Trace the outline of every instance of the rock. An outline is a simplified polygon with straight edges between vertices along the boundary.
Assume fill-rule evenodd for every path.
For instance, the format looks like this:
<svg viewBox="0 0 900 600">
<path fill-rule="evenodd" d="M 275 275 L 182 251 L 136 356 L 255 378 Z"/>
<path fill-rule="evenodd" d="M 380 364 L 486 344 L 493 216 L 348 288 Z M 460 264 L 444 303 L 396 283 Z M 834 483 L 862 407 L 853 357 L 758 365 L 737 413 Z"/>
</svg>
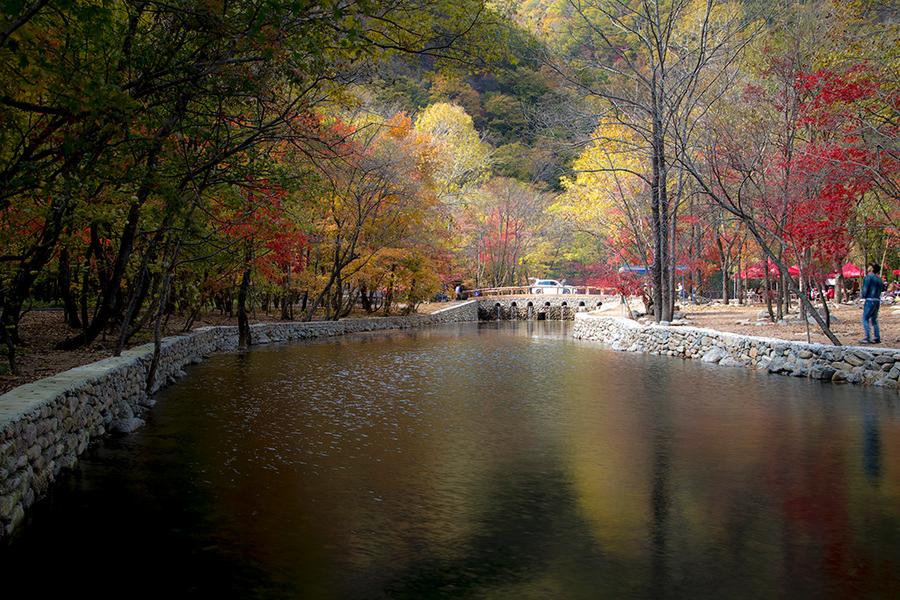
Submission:
<svg viewBox="0 0 900 600">
<path fill-rule="evenodd" d="M 673 313 L 672 317 L 673 321 L 676 320 L 681 320 L 685 319 L 685 316 L 683 312 L 679 312 L 677 311 Z"/>
<path fill-rule="evenodd" d="M 828 381 L 832 380 L 835 373 L 835 370 L 829 367 L 814 367 L 809 370 L 809 377 L 814 379 Z"/>
<path fill-rule="evenodd" d="M 133 432 L 145 424 L 145 420 L 135 417 L 116 420 L 110 424 L 111 431 L 118 433 L 127 434 Z"/>
<path fill-rule="evenodd" d="M 803 359 L 807 359 L 812 357 L 813 355 L 811 351 L 807 349 L 802 349 L 798 354 L 799 358 Z"/>
<path fill-rule="evenodd" d="M 17 504 L 14 508 L 10 517 L 9 522 L 6 528 L 6 533 L 11 533 L 18 525 L 24 518 L 24 509 L 21 504 Z"/>
<path fill-rule="evenodd" d="M 838 383 L 842 383 L 847 382 L 851 374 L 844 370 L 836 370 L 832 376 L 831 381 Z"/>
<path fill-rule="evenodd" d="M 11 494 L 6 496 L 0 496 L 0 519 L 5 520 L 10 518 L 17 503 L 17 498 Z"/>
<path fill-rule="evenodd" d="M 854 350 L 854 351 L 845 353 L 844 360 L 848 363 L 854 366 L 859 366 L 865 364 L 866 362 L 874 360 L 874 356 L 870 353 L 859 350 Z"/>
<path fill-rule="evenodd" d="M 873 385 L 877 381 L 881 379 L 884 375 L 883 371 L 878 370 L 866 369 L 862 374 L 864 384 Z"/>
<path fill-rule="evenodd" d="M 832 313 L 830 316 L 830 320 L 832 324 L 838 323 L 842 320 L 838 316 Z M 816 325 L 817 324 L 815 320 L 812 316 L 807 317 L 807 322 L 812 325 Z M 825 321 L 825 316 L 821 315 L 822 320 Z"/>
<path fill-rule="evenodd" d="M 721 366 L 735 367 L 744 365 L 745 363 L 730 356 L 725 356 L 718 364 Z"/>
<path fill-rule="evenodd" d="M 723 349 L 718 347 L 713 347 L 702 356 L 701 361 L 707 363 L 718 363 L 729 354 Z"/>
<path fill-rule="evenodd" d="M 853 365 L 849 364 L 848 362 L 840 361 L 836 361 L 831 365 L 835 370 L 840 371 L 850 371 Z"/>
<path fill-rule="evenodd" d="M 844 358 L 845 362 L 853 366 L 859 366 L 864 364 L 866 360 L 864 360 L 853 353 L 848 353 Z"/>
<path fill-rule="evenodd" d="M 895 380 L 887 378 L 883 378 L 877 381 L 873 384 L 878 387 L 882 387 L 890 389 L 898 389 L 899 383 Z"/>
<path fill-rule="evenodd" d="M 790 370 L 787 366 L 784 358 L 778 357 L 771 360 L 767 368 L 769 373 L 779 373 L 786 372 Z"/>
<path fill-rule="evenodd" d="M 891 356 L 880 354 L 881 355 L 875 356 L 874 361 L 878 364 L 882 365 L 887 364 L 891 364 L 895 362 Z"/>
</svg>

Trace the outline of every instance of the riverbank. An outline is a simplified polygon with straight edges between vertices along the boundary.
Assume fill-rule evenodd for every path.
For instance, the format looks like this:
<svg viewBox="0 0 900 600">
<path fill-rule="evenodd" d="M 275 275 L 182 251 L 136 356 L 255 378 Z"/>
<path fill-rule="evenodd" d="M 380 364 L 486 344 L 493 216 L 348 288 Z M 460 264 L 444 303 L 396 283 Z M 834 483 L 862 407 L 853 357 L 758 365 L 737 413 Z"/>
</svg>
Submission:
<svg viewBox="0 0 900 600">
<path fill-rule="evenodd" d="M 772 373 L 839 383 L 850 383 L 898 389 L 900 376 L 900 349 L 877 346 L 837 346 L 739 334 L 691 326 L 646 324 L 620 317 L 594 313 L 576 314 L 573 332 L 574 338 L 601 342 L 618 351 L 641 352 L 691 359 L 698 359 L 711 364 L 759 369 Z"/>
<path fill-rule="evenodd" d="M 20 323 L 20 335 L 25 343 L 17 348 L 18 375 L 9 374 L 4 360 L 0 359 L 0 395 L 19 386 L 113 356 L 118 341 L 112 336 L 102 336 L 87 346 L 73 350 L 59 350 L 56 346 L 75 332 L 65 324 L 62 309 L 45 309 L 25 312 Z M 212 312 L 200 316 L 185 330 L 184 318 L 173 318 L 167 322 L 163 336 L 182 335 L 208 327 L 237 326 L 237 316 Z M 267 323 L 283 323 L 276 310 L 270 314 L 260 311 L 250 315 L 251 325 Z M 432 303 L 420 305 L 417 314 L 426 315 L 462 304 L 462 302 L 449 303 Z M 127 345 L 126 349 L 136 348 L 152 340 L 150 332 L 142 332 Z M 357 318 L 383 318 L 383 316 L 359 314 L 353 316 Z"/>
<path fill-rule="evenodd" d="M 26 509 L 47 490 L 63 468 L 71 467 L 92 440 L 109 432 L 130 432 L 144 424 L 141 415 L 155 404 L 151 393 L 185 375 L 184 368 L 218 352 L 235 351 L 238 344 L 237 326 L 203 327 L 184 335 L 167 337 L 162 342 L 158 366 L 149 396 L 145 390 L 154 346 L 147 344 L 124 351 L 121 356 L 104 359 L 20 386 L 0 396 L 0 538 L 11 532 L 24 517 Z M 258 345 L 379 330 L 400 329 L 477 320 L 477 302 L 468 302 L 426 315 L 304 323 L 290 322 L 262 323 L 251 326 L 253 343 Z"/>
</svg>

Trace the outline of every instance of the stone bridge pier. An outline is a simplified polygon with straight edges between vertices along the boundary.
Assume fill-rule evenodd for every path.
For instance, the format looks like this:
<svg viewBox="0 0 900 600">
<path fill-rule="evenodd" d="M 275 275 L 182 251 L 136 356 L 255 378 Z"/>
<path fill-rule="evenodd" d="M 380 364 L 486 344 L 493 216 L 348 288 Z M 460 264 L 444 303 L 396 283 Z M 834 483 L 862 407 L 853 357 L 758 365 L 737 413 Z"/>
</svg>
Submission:
<svg viewBox="0 0 900 600">
<path fill-rule="evenodd" d="M 597 295 L 543 295 L 538 294 L 526 296 L 483 298 L 478 300 L 479 320 L 484 321 L 509 320 L 574 320 L 576 313 L 595 310 L 610 298 Z"/>
</svg>

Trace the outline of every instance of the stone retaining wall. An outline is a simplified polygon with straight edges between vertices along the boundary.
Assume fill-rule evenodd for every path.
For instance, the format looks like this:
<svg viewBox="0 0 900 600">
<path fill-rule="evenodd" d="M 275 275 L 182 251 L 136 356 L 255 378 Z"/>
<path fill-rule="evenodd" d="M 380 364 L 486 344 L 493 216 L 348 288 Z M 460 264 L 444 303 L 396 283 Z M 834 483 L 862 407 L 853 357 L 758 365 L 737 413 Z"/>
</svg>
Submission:
<svg viewBox="0 0 900 600">
<path fill-rule="evenodd" d="M 872 347 L 840 347 L 742 335 L 688 326 L 643 325 L 625 318 L 580 313 L 576 316 L 572 335 L 577 339 L 600 341 L 619 351 L 640 352 L 695 359 L 726 366 L 737 366 L 767 370 L 767 372 L 841 383 L 852 383 L 897 389 L 900 376 L 900 349 Z"/>
<path fill-rule="evenodd" d="M 27 508 L 46 491 L 62 469 L 72 467 L 91 440 L 110 431 L 131 432 L 143 423 L 139 416 L 156 402 L 144 392 L 147 374 L 153 351 L 153 344 L 147 344 L 124 352 L 119 356 L 82 366 L 14 389 L 0 397 L 0 539 L 9 534 L 23 518 Z M 252 344 L 263 344 L 379 330 L 400 329 L 449 323 L 477 321 L 478 315 L 477 301 L 472 301 L 426 315 L 304 323 L 286 322 L 251 325 Z M 198 363 L 213 353 L 236 350 L 238 343 L 237 327 L 206 327 L 184 335 L 162 339 L 160 359 L 153 392 L 182 376 L 186 365 Z"/>
</svg>

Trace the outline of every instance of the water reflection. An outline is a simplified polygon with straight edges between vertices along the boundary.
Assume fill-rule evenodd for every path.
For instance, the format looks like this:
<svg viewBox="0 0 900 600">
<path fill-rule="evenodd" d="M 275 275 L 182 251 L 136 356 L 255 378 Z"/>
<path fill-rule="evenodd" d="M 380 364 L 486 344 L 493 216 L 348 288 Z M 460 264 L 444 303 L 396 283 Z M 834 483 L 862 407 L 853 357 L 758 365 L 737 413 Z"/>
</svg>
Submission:
<svg viewBox="0 0 900 600">
<path fill-rule="evenodd" d="M 33 591 L 88 589 L 96 596 L 132 588 L 136 571 L 155 573 L 141 582 L 140 593 L 231 597 L 420 598 L 628 598 L 900 597 L 900 421 L 893 392 L 826 385 L 663 358 L 613 353 L 565 338 L 564 324 L 527 322 L 365 335 L 215 357 L 162 396 L 146 430 L 93 449 L 80 467 L 31 513 L 31 521 L 0 554 L 0 566 Z M 83 576 L 103 564 L 105 584 L 99 589 Z M 60 577 L 39 576 L 52 563 Z"/>
<path fill-rule="evenodd" d="M 864 470 L 869 480 L 873 485 L 877 485 L 881 475 L 881 447 L 877 409 L 870 400 L 863 403 L 864 416 L 863 423 L 863 435 L 864 443 L 863 448 Z"/>
</svg>

